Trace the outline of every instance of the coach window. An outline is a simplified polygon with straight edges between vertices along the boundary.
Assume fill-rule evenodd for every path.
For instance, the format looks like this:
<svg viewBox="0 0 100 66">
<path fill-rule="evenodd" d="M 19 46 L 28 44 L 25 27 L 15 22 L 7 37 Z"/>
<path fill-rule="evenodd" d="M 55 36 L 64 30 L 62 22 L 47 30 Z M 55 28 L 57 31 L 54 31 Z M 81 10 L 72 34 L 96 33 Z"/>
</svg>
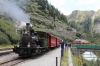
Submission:
<svg viewBox="0 0 100 66">
<path fill-rule="evenodd" d="M 41 33 L 40 38 L 45 38 L 44 34 L 42 34 Z"/>
</svg>

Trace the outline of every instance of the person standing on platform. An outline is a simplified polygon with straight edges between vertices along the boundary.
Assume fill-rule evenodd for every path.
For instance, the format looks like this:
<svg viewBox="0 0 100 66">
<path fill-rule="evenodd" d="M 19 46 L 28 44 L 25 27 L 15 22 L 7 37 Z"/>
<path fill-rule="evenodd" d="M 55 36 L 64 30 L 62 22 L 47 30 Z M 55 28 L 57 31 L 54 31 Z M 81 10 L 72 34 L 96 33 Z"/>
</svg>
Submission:
<svg viewBox="0 0 100 66">
<path fill-rule="evenodd" d="M 63 57 L 64 53 L 64 41 L 62 39 L 60 45 L 61 43 L 61 57 Z"/>
<path fill-rule="evenodd" d="M 67 49 L 68 43 L 67 45 L 68 42 L 66 40 L 65 47 L 65 52 Z"/>
</svg>

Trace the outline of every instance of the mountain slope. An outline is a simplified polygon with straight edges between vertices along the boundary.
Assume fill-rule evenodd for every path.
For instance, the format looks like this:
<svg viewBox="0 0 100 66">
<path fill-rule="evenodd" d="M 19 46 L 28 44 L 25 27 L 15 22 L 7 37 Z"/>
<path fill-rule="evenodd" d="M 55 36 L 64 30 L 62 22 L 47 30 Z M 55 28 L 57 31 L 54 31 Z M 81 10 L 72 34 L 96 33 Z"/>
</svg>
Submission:
<svg viewBox="0 0 100 66">
<path fill-rule="evenodd" d="M 87 18 L 92 18 L 92 16 L 93 16 L 95 12 L 93 11 L 82 11 L 76 10 L 74 11 L 67 17 L 69 22 L 71 21 L 80 22 L 78 23 L 85 22 L 87 20 L 89 19 Z"/>
<path fill-rule="evenodd" d="M 50 32 L 51 33 L 59 37 L 64 38 L 64 39 L 69 37 L 70 36 L 75 36 L 75 32 L 74 34 L 73 31 L 69 31 L 69 33 L 67 29 L 71 29 L 70 25 L 68 25 L 68 22 L 66 16 L 64 14 L 60 13 L 60 11 L 50 4 L 49 4 L 47 0 L 7 0 L 7 1 L 5 0 L 4 1 L 0 1 L 0 44 L 16 43 L 18 41 L 20 36 L 19 33 L 16 33 L 16 28 L 22 28 L 22 25 L 25 25 L 23 24 L 29 22 L 33 25 L 33 29 L 37 31 L 37 30 L 42 31 Z M 17 27 L 14 26 L 17 25 Z"/>
<path fill-rule="evenodd" d="M 100 8 L 97 12 L 91 11 L 82 11 L 76 10 L 72 12 L 68 17 L 67 15 L 68 22 L 72 24 L 70 25 L 77 30 L 77 31 L 83 35 L 84 35 L 83 38 L 89 39 L 87 40 L 91 43 L 100 45 L 100 40 L 99 42 L 100 36 Z"/>
<path fill-rule="evenodd" d="M 77 29 L 77 31 L 80 31 L 85 33 L 89 33 L 90 30 L 91 32 L 92 22 L 92 17 L 94 16 L 95 12 L 91 10 L 92 11 L 82 11 L 76 10 L 74 11 L 67 17 L 69 22 L 72 24 L 72 27 Z"/>
</svg>

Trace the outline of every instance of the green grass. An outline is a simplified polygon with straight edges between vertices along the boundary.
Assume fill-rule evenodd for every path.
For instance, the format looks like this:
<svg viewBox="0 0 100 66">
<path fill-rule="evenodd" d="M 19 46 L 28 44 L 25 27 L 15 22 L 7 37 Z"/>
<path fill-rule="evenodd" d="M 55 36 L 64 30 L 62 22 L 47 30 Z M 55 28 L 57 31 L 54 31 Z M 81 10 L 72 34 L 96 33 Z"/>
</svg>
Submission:
<svg viewBox="0 0 100 66">
<path fill-rule="evenodd" d="M 74 58 L 74 62 L 75 66 L 82 66 L 83 62 L 82 63 L 82 58 L 80 58 L 77 56 L 73 56 Z"/>
<path fill-rule="evenodd" d="M 62 61 L 61 66 L 68 66 L 68 50 L 66 50 L 66 51 L 63 58 L 62 57 Z"/>
<path fill-rule="evenodd" d="M 5 44 L 7 45 L 0 45 L 0 49 L 12 48 L 14 47 L 14 45 L 8 44 L 9 45 Z"/>
</svg>

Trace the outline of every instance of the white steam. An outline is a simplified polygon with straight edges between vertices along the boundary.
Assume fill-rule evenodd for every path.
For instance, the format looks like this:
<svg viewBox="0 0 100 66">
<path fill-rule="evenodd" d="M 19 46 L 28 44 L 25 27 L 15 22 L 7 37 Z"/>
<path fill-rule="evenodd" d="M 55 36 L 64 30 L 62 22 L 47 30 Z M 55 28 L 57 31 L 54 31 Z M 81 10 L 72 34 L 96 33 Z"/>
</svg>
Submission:
<svg viewBox="0 0 100 66">
<path fill-rule="evenodd" d="M 5 0 L 0 0 L 0 13 L 3 13 L 4 15 L 8 15 L 12 20 L 20 22 L 22 21 L 23 22 L 29 23 L 30 22 L 30 18 L 28 14 L 26 14 L 24 10 L 17 5 L 14 1 L 10 1 L 10 0 L 9 1 Z"/>
</svg>

